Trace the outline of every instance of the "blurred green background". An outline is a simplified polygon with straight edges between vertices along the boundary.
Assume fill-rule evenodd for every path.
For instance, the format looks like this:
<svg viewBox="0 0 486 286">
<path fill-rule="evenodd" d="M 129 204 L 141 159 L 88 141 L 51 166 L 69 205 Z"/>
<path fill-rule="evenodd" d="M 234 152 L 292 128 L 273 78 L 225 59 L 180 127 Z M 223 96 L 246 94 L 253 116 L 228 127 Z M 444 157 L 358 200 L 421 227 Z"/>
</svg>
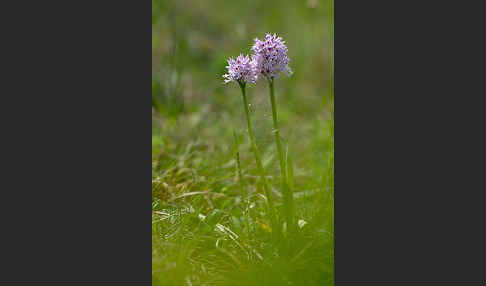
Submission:
<svg viewBox="0 0 486 286">
<path fill-rule="evenodd" d="M 165 0 L 152 0 L 152 130 L 153 238 L 152 269 L 153 285 L 333 285 L 333 100 L 331 95 L 332 69 L 332 3 L 328 0 L 277 1 Z M 296 217 L 307 222 L 300 233 L 288 238 L 293 246 L 270 245 L 265 229 L 266 221 L 263 205 L 257 196 L 245 196 L 258 193 L 258 182 L 253 179 L 257 173 L 249 147 L 240 91 L 236 83 L 223 84 L 222 74 L 226 73 L 227 58 L 250 53 L 254 37 L 263 38 L 267 32 L 276 33 L 286 41 L 291 68 L 294 74 L 290 77 L 283 75 L 274 82 L 282 137 L 293 160 L 296 198 Z M 247 90 L 255 136 L 263 154 L 266 168 L 278 195 L 278 161 L 273 139 L 271 110 L 266 81 L 262 80 Z M 215 216 L 214 222 L 226 226 L 239 236 L 234 243 L 247 251 L 246 255 L 241 254 L 232 244 L 222 245 L 217 243 L 233 237 L 215 235 L 212 227 L 202 228 L 200 214 L 209 217 Z M 235 154 L 239 150 L 243 168 L 249 186 L 242 188 L 235 183 Z M 206 196 L 192 195 L 179 199 L 182 195 L 203 190 L 225 195 L 223 199 Z M 243 207 L 245 201 L 256 205 L 251 212 Z M 233 133 L 237 134 L 241 146 L 237 149 Z M 259 253 L 256 258 L 248 254 L 250 248 Z M 250 216 L 250 226 L 244 226 L 245 216 Z M 239 266 L 233 271 L 227 264 Z"/>
<path fill-rule="evenodd" d="M 279 91 L 282 112 L 286 114 L 283 108 L 288 108 L 298 116 L 312 115 L 322 110 L 323 104 L 329 103 L 330 57 L 330 1 L 251 1 L 204 1 L 170 0 L 164 1 L 152 0 L 152 71 L 153 97 L 154 101 L 160 100 L 166 114 L 175 115 L 182 111 L 195 111 L 206 105 L 210 105 L 212 109 L 221 108 L 224 113 L 232 103 L 239 103 L 239 89 L 223 86 L 221 77 L 225 72 L 226 60 L 242 53 L 250 54 L 250 48 L 255 37 L 263 38 L 266 32 L 277 33 L 286 41 L 294 74 L 291 78 L 279 80 L 276 85 Z M 268 95 L 257 88 L 253 93 L 255 97 Z M 283 115 L 282 120 L 290 120 Z"/>
</svg>

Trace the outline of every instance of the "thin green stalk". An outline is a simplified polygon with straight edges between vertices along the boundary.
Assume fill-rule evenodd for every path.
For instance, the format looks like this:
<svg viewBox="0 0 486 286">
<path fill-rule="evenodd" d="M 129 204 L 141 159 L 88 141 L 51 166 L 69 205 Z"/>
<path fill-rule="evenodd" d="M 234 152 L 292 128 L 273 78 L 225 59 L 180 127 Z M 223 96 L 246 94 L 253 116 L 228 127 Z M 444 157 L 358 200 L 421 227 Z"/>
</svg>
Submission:
<svg viewBox="0 0 486 286">
<path fill-rule="evenodd" d="M 274 134 L 278 153 L 279 157 L 281 174 L 281 181 L 282 189 L 284 200 L 284 211 L 288 229 L 291 230 L 293 229 L 293 196 L 291 188 L 289 187 L 286 169 L 286 162 L 282 148 L 280 137 L 279 127 L 277 113 L 276 103 L 274 93 L 274 79 L 272 76 L 269 80 L 270 92 L 270 96 L 272 111 Z"/>
<path fill-rule="evenodd" d="M 330 85 L 331 107 L 331 120 L 332 118 L 331 127 L 331 160 L 330 177 L 329 175 L 330 183 L 331 194 L 330 207 L 330 227 L 331 251 L 330 260 L 332 267 L 332 277 L 333 283 L 335 278 L 334 263 L 334 247 L 335 243 L 334 238 L 334 0 L 330 0 L 330 9 L 331 13 L 330 18 L 330 23 L 329 27 L 330 31 L 330 56 L 329 54 L 330 62 Z"/>
<path fill-rule="evenodd" d="M 250 226 L 249 211 L 249 201 L 247 201 L 248 197 L 248 194 L 244 185 L 243 180 L 240 161 L 239 150 L 239 142 L 238 137 L 236 134 L 235 130 L 233 130 L 233 135 L 235 140 L 236 156 L 237 169 L 238 177 L 238 181 L 242 194 L 243 201 L 246 205 L 245 206 L 245 225 L 247 232 L 248 237 L 250 238 L 251 236 Z"/>
<path fill-rule="evenodd" d="M 248 127 L 248 132 L 250 139 L 256 162 L 267 199 L 268 212 L 270 217 L 271 225 L 272 229 L 272 233 L 278 232 L 279 230 L 276 223 L 274 210 L 273 199 L 271 195 L 270 189 L 268 185 L 266 180 L 265 173 L 257 145 L 256 145 L 252 130 L 249 112 L 246 96 L 245 84 L 240 83 L 240 87 L 242 92 L 243 103 Z"/>
<path fill-rule="evenodd" d="M 242 177 L 240 160 L 239 149 L 239 144 L 237 136 L 235 131 L 233 129 L 234 140 L 235 138 L 236 156 L 237 169 L 238 175 L 238 179 L 240 186 L 243 186 L 243 181 Z"/>
</svg>

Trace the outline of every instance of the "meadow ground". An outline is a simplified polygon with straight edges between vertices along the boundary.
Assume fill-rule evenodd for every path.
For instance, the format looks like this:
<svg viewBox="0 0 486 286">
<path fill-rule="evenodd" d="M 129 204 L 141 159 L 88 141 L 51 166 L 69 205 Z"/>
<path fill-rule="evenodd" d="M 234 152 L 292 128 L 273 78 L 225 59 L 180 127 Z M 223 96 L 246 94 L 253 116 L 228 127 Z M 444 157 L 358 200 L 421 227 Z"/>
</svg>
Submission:
<svg viewBox="0 0 486 286">
<path fill-rule="evenodd" d="M 171 1 L 152 0 L 152 285 L 333 285 L 334 270 L 333 253 L 333 100 L 331 94 L 331 37 L 332 9 L 330 1 L 199 1 L 195 0 Z M 294 73 L 291 77 L 282 76 L 274 82 L 279 116 L 281 137 L 291 159 L 295 205 L 295 220 L 300 223 L 293 232 L 285 228 L 280 220 L 281 230 L 272 230 L 265 205 L 265 199 L 248 138 L 240 90 L 234 82 L 224 86 L 223 81 L 227 57 L 249 52 L 255 37 L 263 38 L 266 32 L 274 32 L 283 37 L 289 49 L 290 65 Z M 278 213 L 282 218 L 283 209 L 279 165 L 272 129 L 272 115 L 267 85 L 261 81 L 247 90 L 252 123 Z M 238 176 L 237 153 L 240 161 L 241 181 Z"/>
</svg>

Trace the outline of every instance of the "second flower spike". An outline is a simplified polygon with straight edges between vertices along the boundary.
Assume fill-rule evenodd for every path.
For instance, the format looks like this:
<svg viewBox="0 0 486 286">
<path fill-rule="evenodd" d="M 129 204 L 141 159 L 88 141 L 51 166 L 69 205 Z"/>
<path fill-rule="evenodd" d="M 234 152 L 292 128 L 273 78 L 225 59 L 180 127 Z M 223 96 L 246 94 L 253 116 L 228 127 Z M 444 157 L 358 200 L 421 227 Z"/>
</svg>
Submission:
<svg viewBox="0 0 486 286">
<path fill-rule="evenodd" d="M 288 65 L 290 61 L 289 57 L 287 55 L 287 48 L 283 39 L 274 34 L 267 33 L 264 42 L 256 38 L 252 49 L 254 53 L 252 57 L 255 67 L 258 72 L 269 78 L 278 78 L 280 73 L 283 72 L 290 76 L 293 73 Z"/>
</svg>

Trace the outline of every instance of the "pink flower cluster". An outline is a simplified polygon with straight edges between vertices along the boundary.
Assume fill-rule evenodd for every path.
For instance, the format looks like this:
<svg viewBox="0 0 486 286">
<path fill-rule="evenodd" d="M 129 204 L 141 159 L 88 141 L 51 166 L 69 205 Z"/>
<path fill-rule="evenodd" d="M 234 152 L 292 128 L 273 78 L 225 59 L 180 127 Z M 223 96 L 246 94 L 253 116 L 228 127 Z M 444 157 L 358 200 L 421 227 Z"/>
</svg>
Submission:
<svg viewBox="0 0 486 286">
<path fill-rule="evenodd" d="M 276 34 L 270 35 L 272 34 L 267 33 L 264 41 L 260 41 L 257 37 L 252 48 L 254 53 L 252 57 L 255 67 L 260 73 L 268 77 L 278 78 L 281 72 L 285 73 L 290 76 L 293 73 L 288 65 L 290 60 L 287 55 L 287 48 L 284 42 L 281 37 L 277 37 Z"/>
<path fill-rule="evenodd" d="M 247 83 L 254 84 L 257 79 L 257 71 L 254 64 L 250 59 L 248 55 L 244 56 L 241 54 L 234 60 L 233 58 L 229 58 L 227 67 L 228 73 L 222 76 L 225 78 L 225 83 L 233 81 L 241 83 Z"/>
<path fill-rule="evenodd" d="M 288 65 L 290 60 L 287 55 L 287 47 L 281 37 L 267 33 L 264 41 L 260 41 L 257 37 L 252 48 L 253 54 L 250 60 L 249 55 L 243 56 L 241 53 L 236 60 L 229 58 L 227 67 L 228 73 L 222 76 L 225 78 L 225 83 L 233 81 L 237 82 L 241 84 L 246 83 L 254 84 L 259 78 L 262 75 L 268 78 L 278 78 L 281 72 L 285 73 L 290 76 L 293 73 Z"/>
</svg>

